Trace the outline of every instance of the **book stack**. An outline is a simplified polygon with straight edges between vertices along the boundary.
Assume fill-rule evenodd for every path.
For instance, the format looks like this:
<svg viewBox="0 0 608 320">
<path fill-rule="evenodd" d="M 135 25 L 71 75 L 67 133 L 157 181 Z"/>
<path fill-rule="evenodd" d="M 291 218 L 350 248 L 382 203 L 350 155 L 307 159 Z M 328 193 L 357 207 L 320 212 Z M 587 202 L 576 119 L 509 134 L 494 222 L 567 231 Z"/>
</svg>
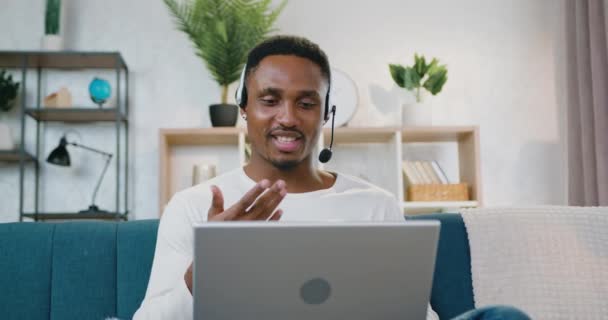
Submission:
<svg viewBox="0 0 608 320">
<path fill-rule="evenodd" d="M 469 200 L 468 187 L 467 183 L 450 183 L 445 173 L 436 161 L 403 161 L 403 173 L 408 186 L 405 197 L 409 201 L 465 201 Z"/>
</svg>

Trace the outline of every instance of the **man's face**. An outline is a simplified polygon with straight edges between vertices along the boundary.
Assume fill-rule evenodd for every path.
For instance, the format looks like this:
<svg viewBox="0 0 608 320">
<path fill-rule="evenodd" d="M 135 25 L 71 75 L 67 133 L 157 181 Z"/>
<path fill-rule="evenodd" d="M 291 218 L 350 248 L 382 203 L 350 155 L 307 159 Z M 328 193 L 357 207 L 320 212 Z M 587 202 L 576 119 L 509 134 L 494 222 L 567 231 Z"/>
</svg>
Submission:
<svg viewBox="0 0 608 320">
<path fill-rule="evenodd" d="M 276 167 L 286 169 L 291 168 L 308 158 L 314 149 L 323 123 L 323 116 L 327 83 L 318 65 L 308 59 L 289 55 L 273 55 L 264 58 L 260 63 L 249 75 L 247 79 L 247 91 L 248 95 L 246 109 L 247 117 L 248 135 L 252 145 L 253 157 L 258 156 L 265 160 L 270 162 Z"/>
</svg>

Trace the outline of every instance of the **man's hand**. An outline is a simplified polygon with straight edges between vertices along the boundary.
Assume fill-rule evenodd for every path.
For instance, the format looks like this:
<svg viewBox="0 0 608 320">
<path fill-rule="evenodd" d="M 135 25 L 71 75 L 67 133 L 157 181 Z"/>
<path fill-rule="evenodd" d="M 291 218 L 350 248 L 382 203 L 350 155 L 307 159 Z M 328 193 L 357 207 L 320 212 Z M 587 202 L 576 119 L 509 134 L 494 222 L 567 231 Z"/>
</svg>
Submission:
<svg viewBox="0 0 608 320">
<path fill-rule="evenodd" d="M 223 196 L 220 189 L 216 186 L 211 186 L 212 195 L 213 195 L 211 207 L 208 212 L 208 221 L 223 221 L 246 220 L 279 220 L 281 213 L 280 209 L 273 215 L 274 211 L 285 196 L 287 192 L 285 182 L 281 180 L 277 180 L 271 187 L 269 181 L 265 179 L 258 183 L 242 197 L 239 201 L 229 208 L 224 211 L 224 203 Z"/>
<path fill-rule="evenodd" d="M 211 186 L 212 198 L 212 203 L 208 213 L 208 221 L 266 220 L 271 221 L 276 221 L 280 219 L 282 214 L 282 210 L 276 209 L 287 193 L 285 182 L 281 180 L 276 181 L 271 187 L 269 181 L 264 179 L 258 183 L 242 197 L 239 201 L 229 208 L 224 211 L 224 200 L 220 189 L 216 186 Z M 192 262 L 184 275 L 184 279 L 189 290 L 192 294 Z"/>
</svg>

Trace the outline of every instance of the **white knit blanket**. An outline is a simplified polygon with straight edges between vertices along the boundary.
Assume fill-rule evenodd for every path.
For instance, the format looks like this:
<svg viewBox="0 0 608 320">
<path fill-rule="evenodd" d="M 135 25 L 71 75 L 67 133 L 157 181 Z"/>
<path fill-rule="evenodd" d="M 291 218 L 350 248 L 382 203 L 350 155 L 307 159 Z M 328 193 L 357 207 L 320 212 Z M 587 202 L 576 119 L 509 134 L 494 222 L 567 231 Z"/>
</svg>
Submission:
<svg viewBox="0 0 608 320">
<path fill-rule="evenodd" d="M 538 207 L 534 208 L 500 208 L 463 210 L 462 214 L 468 234 L 471 252 L 471 264 L 475 307 L 496 304 L 503 304 L 515 306 L 526 312 L 534 319 L 608 319 L 608 207 Z"/>
</svg>

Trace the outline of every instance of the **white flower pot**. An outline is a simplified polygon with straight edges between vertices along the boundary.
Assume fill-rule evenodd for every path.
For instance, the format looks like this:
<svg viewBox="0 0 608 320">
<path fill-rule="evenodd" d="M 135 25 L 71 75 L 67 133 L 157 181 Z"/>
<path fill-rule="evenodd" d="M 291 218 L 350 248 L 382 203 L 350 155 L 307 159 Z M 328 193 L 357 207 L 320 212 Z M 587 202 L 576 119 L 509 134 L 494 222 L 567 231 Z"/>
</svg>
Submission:
<svg viewBox="0 0 608 320">
<path fill-rule="evenodd" d="M 41 49 L 45 51 L 59 51 L 63 50 L 63 40 L 61 36 L 57 35 L 47 34 L 42 37 L 41 45 Z"/>
<path fill-rule="evenodd" d="M 13 141 L 13 137 L 11 133 L 11 129 L 7 124 L 1 123 L 0 124 L 0 150 L 12 150 L 16 147 Z"/>
<path fill-rule="evenodd" d="M 419 102 L 404 103 L 402 106 L 402 126 L 432 126 L 432 105 L 427 102 L 423 101 Z"/>
</svg>

